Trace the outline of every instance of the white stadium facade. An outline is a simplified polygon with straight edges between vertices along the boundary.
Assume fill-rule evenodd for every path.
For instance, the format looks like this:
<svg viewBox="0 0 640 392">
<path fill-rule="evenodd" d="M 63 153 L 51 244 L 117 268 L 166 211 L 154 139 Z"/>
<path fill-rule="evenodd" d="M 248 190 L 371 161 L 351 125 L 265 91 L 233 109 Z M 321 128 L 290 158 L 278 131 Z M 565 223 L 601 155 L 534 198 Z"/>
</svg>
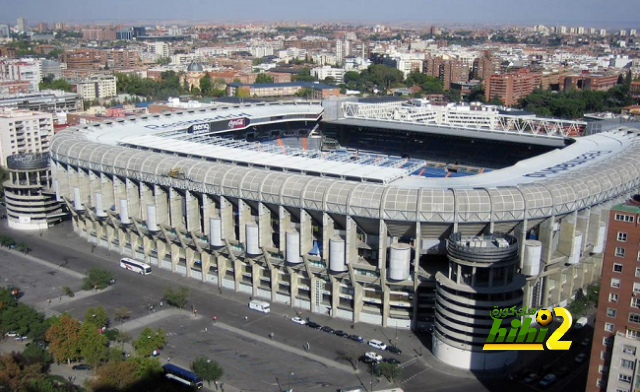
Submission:
<svg viewBox="0 0 640 392">
<path fill-rule="evenodd" d="M 175 273 L 299 309 L 349 320 L 397 328 L 433 328 L 433 354 L 452 366 L 474 369 L 497 369 L 516 359 L 513 352 L 482 352 L 492 321 L 489 313 L 495 307 L 527 306 L 536 308 L 565 305 L 600 276 L 608 208 L 637 191 L 640 180 L 640 142 L 637 129 L 621 124 L 601 133 L 580 137 L 582 124 L 546 120 L 545 126 L 528 117 L 512 119 L 494 112 L 487 126 L 433 123 L 406 115 L 417 111 L 394 103 L 388 105 L 314 102 L 276 102 L 147 115 L 74 127 L 54 135 L 51 148 L 51 171 L 56 197 L 70 208 L 75 231 L 91 242 Z M 462 157 L 454 162 L 428 159 L 427 154 L 375 154 L 375 148 L 391 149 L 397 135 L 400 150 L 429 150 Z M 502 148 L 500 139 L 509 140 L 513 157 Z M 360 149 L 340 148 L 351 143 Z M 473 165 L 474 159 L 490 166 Z M 447 137 L 463 135 L 466 140 Z"/>
</svg>

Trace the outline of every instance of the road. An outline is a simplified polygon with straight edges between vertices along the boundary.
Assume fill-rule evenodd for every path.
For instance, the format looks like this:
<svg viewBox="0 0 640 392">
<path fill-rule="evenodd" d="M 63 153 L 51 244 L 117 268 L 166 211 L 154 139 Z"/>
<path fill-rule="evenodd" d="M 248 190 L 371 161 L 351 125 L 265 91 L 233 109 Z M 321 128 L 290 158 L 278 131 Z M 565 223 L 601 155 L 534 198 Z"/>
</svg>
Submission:
<svg viewBox="0 0 640 392">
<path fill-rule="evenodd" d="M 17 241 L 26 243 L 31 249 L 28 255 L 54 263 L 56 268 L 46 267 L 0 250 L 3 264 L 0 276 L 25 289 L 25 300 L 46 311 L 48 307 L 47 298 L 52 298 L 51 311 L 66 311 L 81 319 L 89 306 L 103 305 L 111 316 L 116 307 L 125 306 L 131 310 L 133 319 L 150 316 L 149 305 L 154 304 L 156 310 L 161 311 L 159 303 L 166 288 L 184 285 L 190 288 L 190 304 L 199 310 L 197 318 L 187 311 L 182 314 L 156 319 L 147 317 L 151 327 L 162 327 L 168 334 L 169 344 L 162 357 L 187 366 L 196 356 L 203 355 L 218 360 L 226 370 L 225 381 L 242 391 L 278 391 L 277 378 L 284 389 L 290 381 L 295 391 L 334 391 L 340 387 L 363 384 L 369 388 L 372 380 L 363 363 L 357 373 L 350 371 L 346 362 L 335 361 L 339 350 L 364 352 L 373 350 L 367 346 L 292 323 L 289 318 L 295 315 L 295 310 L 283 304 L 272 303 L 272 313 L 267 315 L 248 309 L 249 295 L 234 292 L 163 270 L 155 267 L 151 275 L 141 276 L 118 267 L 119 254 L 95 247 L 73 233 L 69 222 L 43 232 L 21 232 L 9 230 L 5 221 L 0 223 L 0 233 L 9 235 Z M 350 322 L 302 311 L 302 316 L 324 325 L 361 335 L 368 340 L 394 341 L 397 332 L 399 346 L 404 354 L 396 357 L 403 363 L 402 387 L 406 391 L 501 391 L 510 384 L 501 379 L 479 380 L 471 373 L 449 368 L 436 361 L 416 336 L 410 331 L 387 329 L 365 324 L 357 324 L 352 331 Z M 81 282 L 77 275 L 95 267 L 111 270 L 118 283 L 104 292 L 78 292 Z M 214 326 L 211 318 L 214 314 L 219 322 L 257 337 L 250 339 Z M 304 347 L 309 342 L 311 352 L 333 362 L 333 367 L 305 357 Z M 77 299 L 59 301 L 61 287 L 66 285 L 77 291 Z M 266 339 L 270 333 L 274 334 L 274 342 L 295 349 L 294 353 L 260 342 L 258 338 Z M 378 384 L 374 378 L 373 383 L 379 389 L 389 385 L 384 381 Z M 514 385 L 518 390 L 530 388 L 521 384 Z M 557 356 L 552 352 L 545 352 L 545 356 Z M 76 272 L 75 277 L 62 271 Z M 135 335 L 140 329 L 134 329 L 131 333 Z"/>
</svg>

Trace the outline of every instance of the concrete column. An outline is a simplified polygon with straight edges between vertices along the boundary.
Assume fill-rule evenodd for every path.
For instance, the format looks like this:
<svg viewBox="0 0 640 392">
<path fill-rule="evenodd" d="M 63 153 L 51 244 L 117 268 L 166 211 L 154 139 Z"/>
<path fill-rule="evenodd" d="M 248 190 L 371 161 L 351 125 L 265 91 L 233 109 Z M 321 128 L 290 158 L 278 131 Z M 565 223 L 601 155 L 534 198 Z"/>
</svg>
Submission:
<svg viewBox="0 0 640 392">
<path fill-rule="evenodd" d="M 513 231 L 513 235 L 517 238 L 520 251 L 520 259 L 518 267 L 521 269 L 523 268 L 524 258 L 524 249 L 526 238 L 526 230 L 528 223 L 526 219 L 525 220 L 517 224 Z"/>
<path fill-rule="evenodd" d="M 353 264 L 357 263 L 358 258 L 357 237 L 357 226 L 355 221 L 350 216 L 346 216 L 346 246 L 345 244 L 346 251 L 345 260 L 347 264 Z"/>
<path fill-rule="evenodd" d="M 271 225 L 271 212 L 269 208 L 263 203 L 259 203 L 258 210 L 258 216 L 259 238 L 259 245 L 262 247 L 273 247 L 272 237 L 273 231 Z"/>
<path fill-rule="evenodd" d="M 280 277 L 279 270 L 275 268 L 274 268 L 270 270 L 271 288 L 271 301 L 273 302 L 277 302 L 277 294 L 279 287 L 279 283 Z"/>
<path fill-rule="evenodd" d="M 203 232 L 201 225 L 200 209 L 199 200 L 197 195 L 190 191 L 185 191 L 185 204 L 186 226 L 188 231 L 199 232 Z M 208 221 L 207 224 L 208 227 Z"/>
<path fill-rule="evenodd" d="M 163 240 L 159 240 L 159 238 L 156 242 L 157 255 L 158 259 L 158 265 L 161 266 L 163 261 L 167 254 L 167 247 L 168 249 L 167 243 Z"/>
<path fill-rule="evenodd" d="M 387 238 L 388 236 L 387 231 L 387 227 L 384 220 L 380 220 L 379 225 L 379 240 L 378 263 L 378 267 L 381 272 L 381 277 L 386 275 L 387 246 Z"/>
<path fill-rule="evenodd" d="M 136 257 L 136 252 L 138 248 L 140 241 L 138 234 L 133 231 L 129 233 L 131 250 L 130 251 L 130 257 L 134 259 L 138 259 Z"/>
<path fill-rule="evenodd" d="M 330 239 L 334 236 L 335 226 L 334 221 L 328 213 L 324 212 L 323 215 L 323 251 L 322 258 L 327 262 L 327 269 L 329 266 L 328 262 L 329 258 L 329 243 Z M 335 313 L 332 309 L 332 315 Z"/>
<path fill-rule="evenodd" d="M 238 209 L 239 215 L 238 213 L 239 225 L 239 241 L 244 244 L 246 244 L 246 232 L 245 228 L 247 223 L 254 221 L 251 215 L 251 207 L 246 203 L 242 200 L 238 200 Z"/>
<path fill-rule="evenodd" d="M 96 175 L 96 173 L 92 171 L 89 171 L 89 189 L 88 189 L 92 207 L 96 207 L 96 201 L 94 200 L 96 192 L 102 193 L 100 175 Z M 103 199 L 103 208 L 105 208 L 104 203 Z M 39 173 L 38 176 L 39 178 Z"/>
<path fill-rule="evenodd" d="M 107 211 L 111 210 L 111 209 L 116 203 L 114 197 L 114 185 L 112 180 L 110 176 L 104 173 L 100 173 L 100 190 L 102 197 L 103 208 Z"/>
<path fill-rule="evenodd" d="M 588 228 L 585 242 L 594 245 L 597 243 L 597 236 L 601 221 L 601 215 L 602 209 L 599 207 L 591 207 L 590 210 L 590 214 Z"/>
<path fill-rule="evenodd" d="M 225 197 L 220 196 L 220 211 L 222 235 L 222 239 L 225 240 L 231 241 L 236 239 L 235 231 L 234 227 L 233 206 L 231 202 Z M 241 234 L 244 230 L 240 230 Z"/>
<path fill-rule="evenodd" d="M 93 195 L 91 191 L 89 174 L 83 170 L 81 168 L 78 172 L 78 185 L 80 189 L 83 204 L 89 204 L 89 201 L 92 199 Z"/>
<path fill-rule="evenodd" d="M 155 206 L 155 200 L 153 192 L 153 188 L 144 182 L 140 182 L 139 188 L 140 194 L 140 211 L 141 219 L 146 222 L 148 218 L 147 217 L 147 208 L 146 206 L 150 204 Z"/>
<path fill-rule="evenodd" d="M 216 205 L 216 201 L 212 195 L 202 194 L 202 216 L 203 214 L 202 220 L 204 224 L 204 233 L 208 238 L 210 234 L 210 226 L 208 222 L 211 217 L 219 217 L 219 211 Z"/>
<path fill-rule="evenodd" d="M 154 203 L 156 207 L 156 211 L 157 221 L 158 225 L 170 226 L 171 223 L 169 211 L 169 199 L 166 191 L 163 187 L 158 185 L 154 185 Z"/>
<path fill-rule="evenodd" d="M 169 209 L 171 226 L 176 229 L 181 230 L 185 230 L 186 226 L 185 224 L 184 207 L 184 202 L 185 202 L 183 194 L 178 190 L 174 188 L 169 188 Z"/>
<path fill-rule="evenodd" d="M 309 251 L 313 248 L 313 235 L 312 218 L 304 209 L 300 209 L 300 255 L 307 255 Z"/>
<path fill-rule="evenodd" d="M 588 232 L 590 224 L 590 208 L 581 211 L 577 213 L 576 226 L 576 230 L 581 232 L 583 237 L 580 252 L 584 252 L 588 244 Z"/>
<path fill-rule="evenodd" d="M 382 288 L 382 292 L 383 296 L 382 301 L 382 326 L 387 328 L 388 324 L 388 319 L 390 316 L 390 289 L 388 286 L 384 285 Z M 418 313 L 414 310 L 413 314 L 417 314 Z"/>
<path fill-rule="evenodd" d="M 331 316 L 333 317 L 337 317 L 338 313 L 338 309 L 340 301 L 340 296 L 339 298 L 340 290 L 340 283 L 337 279 L 333 278 L 331 280 L 331 301 L 332 309 Z"/>
<path fill-rule="evenodd" d="M 540 223 L 539 228 L 539 239 L 541 242 L 542 247 L 541 254 L 541 259 L 545 264 L 551 261 L 554 250 L 554 240 L 553 242 L 554 232 L 555 219 L 553 216 Z"/>
<path fill-rule="evenodd" d="M 190 278 L 191 276 L 191 269 L 195 262 L 195 252 L 192 248 L 189 248 L 185 249 L 186 270 L 186 276 Z"/>
<path fill-rule="evenodd" d="M 223 287 L 223 283 L 222 283 L 227 271 L 227 261 L 228 261 L 225 257 L 220 255 L 216 258 L 218 271 L 218 281 L 219 287 Z"/>
<path fill-rule="evenodd" d="M 128 232 L 124 230 L 127 230 L 119 227 L 118 232 L 119 248 L 118 252 L 123 255 L 125 254 L 124 249 L 125 251 L 125 244 L 127 243 L 128 239 Z"/>
<path fill-rule="evenodd" d="M 360 321 L 360 314 L 362 310 L 363 306 L 363 290 L 362 286 L 356 282 L 352 282 L 354 290 L 353 299 L 353 322 L 356 323 Z"/>
<path fill-rule="evenodd" d="M 140 193 L 139 186 L 136 182 L 131 180 L 128 177 L 125 182 L 126 184 L 126 197 L 128 201 L 128 208 L 129 216 L 131 219 L 135 218 L 142 219 L 141 213 L 140 202 Z"/>
<path fill-rule="evenodd" d="M 316 285 L 316 282 L 317 278 L 313 275 L 312 274 L 309 278 L 310 298 L 310 310 L 313 314 L 314 313 L 318 312 L 318 307 L 317 309 L 316 303 L 318 292 Z"/>
<path fill-rule="evenodd" d="M 234 269 L 234 278 L 235 290 L 236 292 L 240 291 L 240 283 L 242 279 L 242 275 L 244 274 L 244 264 L 237 258 L 236 257 L 233 261 Z"/>
<path fill-rule="evenodd" d="M 144 252 L 145 258 L 145 262 L 149 261 L 148 260 L 148 257 L 152 249 L 153 241 L 153 240 L 146 236 L 142 238 L 142 244 Z"/>
<path fill-rule="evenodd" d="M 260 284 L 260 276 L 261 268 L 258 264 L 254 263 L 251 265 L 252 273 L 252 295 L 255 299 L 258 295 L 258 288 Z"/>
<path fill-rule="evenodd" d="M 179 263 L 180 255 L 180 246 L 174 243 L 172 243 L 171 245 L 170 243 L 171 259 L 171 265 L 172 263 L 171 271 L 175 273 L 177 269 L 177 264 Z"/>
<path fill-rule="evenodd" d="M 298 273 L 293 270 L 294 269 L 289 269 L 290 285 L 290 305 L 292 308 L 295 307 L 295 302 L 298 292 L 298 279 L 299 281 Z"/>
<path fill-rule="evenodd" d="M 116 211 L 118 215 L 121 213 L 120 204 L 119 200 L 127 198 L 127 194 L 126 181 L 122 181 L 119 177 L 113 175 L 113 198 Z M 105 196 L 103 195 L 103 201 Z"/>
<path fill-rule="evenodd" d="M 211 263 L 211 257 L 212 257 L 209 253 L 205 252 L 201 252 L 200 256 L 202 263 L 202 282 L 207 282 L 208 280 L 208 274 L 210 269 Z"/>
<path fill-rule="evenodd" d="M 286 237 L 286 233 L 291 227 L 291 215 L 287 209 L 283 206 L 279 206 L 279 240 L 280 244 L 279 248 L 281 253 L 286 254 L 286 243 L 285 239 Z"/>
<path fill-rule="evenodd" d="M 575 212 L 562 218 L 560 225 L 560 235 L 557 249 L 560 253 L 569 257 L 572 253 L 575 241 L 576 227 L 577 212 Z"/>
</svg>

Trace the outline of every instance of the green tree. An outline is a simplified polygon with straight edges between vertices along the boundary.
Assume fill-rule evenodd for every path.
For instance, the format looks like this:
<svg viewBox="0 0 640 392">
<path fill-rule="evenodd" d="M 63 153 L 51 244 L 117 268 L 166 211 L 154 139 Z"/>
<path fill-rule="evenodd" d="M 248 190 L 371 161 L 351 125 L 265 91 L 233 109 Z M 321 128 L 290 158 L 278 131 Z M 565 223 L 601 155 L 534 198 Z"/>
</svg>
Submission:
<svg viewBox="0 0 640 392">
<path fill-rule="evenodd" d="M 37 328 L 37 324 L 43 324 L 44 316 L 31 307 L 22 303 L 18 303 L 17 305 L 9 307 L 0 312 L 0 332 L 3 334 L 10 331 L 14 331 L 20 335 L 24 336 L 24 335 L 28 336 L 31 331 Z"/>
<path fill-rule="evenodd" d="M 73 86 L 63 79 L 54 80 L 52 75 L 47 75 L 42 78 L 42 82 L 39 85 L 40 90 L 61 90 L 69 92 L 73 91 Z"/>
<path fill-rule="evenodd" d="M 443 94 L 444 90 L 443 82 L 438 78 L 433 77 L 429 76 L 425 76 L 425 80 L 421 87 L 424 92 L 428 94 Z"/>
<path fill-rule="evenodd" d="M 191 369 L 201 378 L 207 382 L 210 387 L 212 381 L 217 382 L 223 377 L 224 371 L 222 367 L 215 361 L 213 361 L 204 357 L 198 357 L 191 365 Z"/>
<path fill-rule="evenodd" d="M 104 269 L 96 268 L 90 268 L 86 276 L 83 281 L 83 290 L 90 290 L 95 288 L 102 289 L 106 288 L 110 282 L 113 278 L 113 274 L 109 271 Z"/>
<path fill-rule="evenodd" d="M 98 368 L 96 372 L 97 377 L 89 381 L 89 385 L 93 391 L 126 391 L 141 379 L 137 374 L 138 370 L 138 364 L 134 361 L 124 361 L 118 363 L 110 362 L 105 365 Z"/>
<path fill-rule="evenodd" d="M 90 307 L 86 310 L 84 318 L 84 323 L 90 323 L 94 325 L 94 327 L 98 328 L 107 327 L 109 324 L 109 317 L 104 307 L 100 306 L 96 306 L 94 307 Z"/>
<path fill-rule="evenodd" d="M 122 351 L 124 351 L 124 347 L 125 343 L 127 343 L 131 341 L 131 337 L 127 332 L 123 331 L 119 331 L 117 336 L 116 338 L 116 342 L 120 343 Z"/>
<path fill-rule="evenodd" d="M 176 288 L 167 287 L 165 291 L 164 298 L 170 306 L 171 305 L 177 307 L 181 309 L 187 304 L 189 297 L 189 288 L 185 286 L 180 286 Z"/>
<path fill-rule="evenodd" d="M 473 87 L 470 92 L 465 98 L 465 101 L 470 102 L 485 102 L 485 90 L 483 86 L 479 85 L 480 86 Z"/>
<path fill-rule="evenodd" d="M 502 100 L 499 96 L 495 95 L 488 103 L 487 101 L 487 104 L 492 105 L 504 105 L 503 101 Z"/>
<path fill-rule="evenodd" d="M 420 86 L 424 85 L 427 81 L 427 75 L 423 73 L 415 71 L 411 71 L 413 72 L 410 72 L 405 81 L 405 86 L 410 87 L 416 85 Z"/>
<path fill-rule="evenodd" d="M 61 362 L 66 361 L 70 364 L 72 360 L 78 359 L 80 352 L 80 323 L 75 319 L 70 316 L 65 314 L 60 317 L 47 331 L 45 335 L 46 339 L 50 342 L 49 348 L 53 356 L 56 360 Z"/>
<path fill-rule="evenodd" d="M 161 65 L 167 65 L 171 63 L 171 58 L 169 57 L 162 57 L 156 60 L 156 64 Z"/>
<path fill-rule="evenodd" d="M 127 307 L 123 306 L 119 307 L 114 310 L 114 319 L 122 323 L 123 322 L 131 317 L 131 312 Z"/>
<path fill-rule="evenodd" d="M 274 82 L 273 77 L 264 73 L 261 73 L 257 75 L 255 82 L 255 84 L 263 84 L 272 83 Z"/>
<path fill-rule="evenodd" d="M 38 344 L 31 342 L 25 348 L 22 354 L 29 364 L 33 364 L 38 363 L 41 367 L 41 372 L 47 372 L 47 371 L 53 360 L 51 355 L 48 351 L 44 349 Z"/>
<path fill-rule="evenodd" d="M 200 90 L 203 96 L 210 96 L 213 89 L 213 81 L 211 77 L 207 74 L 206 74 L 200 79 L 199 86 Z"/>
<path fill-rule="evenodd" d="M 382 376 L 387 378 L 391 382 L 393 382 L 402 376 L 402 368 L 395 364 L 388 363 L 384 362 L 380 362 L 377 368 L 378 374 Z"/>
<path fill-rule="evenodd" d="M 166 335 L 164 331 L 160 328 L 156 330 L 147 327 L 142 330 L 138 339 L 132 342 L 138 356 L 147 357 L 151 356 L 154 350 L 163 348 L 166 343 Z"/>
<path fill-rule="evenodd" d="M 98 329 L 94 324 L 86 322 L 82 324 L 79 334 L 78 347 L 79 345 L 80 354 L 84 359 L 86 363 L 96 366 L 97 365 L 106 358 L 108 340 Z"/>
</svg>

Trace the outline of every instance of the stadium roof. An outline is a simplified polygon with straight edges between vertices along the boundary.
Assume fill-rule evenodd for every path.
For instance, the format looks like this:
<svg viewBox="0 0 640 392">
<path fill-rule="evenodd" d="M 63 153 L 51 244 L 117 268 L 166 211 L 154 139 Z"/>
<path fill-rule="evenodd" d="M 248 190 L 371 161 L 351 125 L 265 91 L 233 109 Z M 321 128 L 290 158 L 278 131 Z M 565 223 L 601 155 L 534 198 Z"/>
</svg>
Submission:
<svg viewBox="0 0 640 392">
<path fill-rule="evenodd" d="M 331 85 L 323 84 L 312 82 L 290 82 L 288 83 L 258 83 L 254 84 L 238 83 L 229 83 L 228 86 L 237 87 L 250 86 L 254 88 L 266 88 L 289 87 L 293 87 L 297 86 L 315 89 L 319 90 L 330 89 L 339 89 L 339 87 Z"/>
</svg>

